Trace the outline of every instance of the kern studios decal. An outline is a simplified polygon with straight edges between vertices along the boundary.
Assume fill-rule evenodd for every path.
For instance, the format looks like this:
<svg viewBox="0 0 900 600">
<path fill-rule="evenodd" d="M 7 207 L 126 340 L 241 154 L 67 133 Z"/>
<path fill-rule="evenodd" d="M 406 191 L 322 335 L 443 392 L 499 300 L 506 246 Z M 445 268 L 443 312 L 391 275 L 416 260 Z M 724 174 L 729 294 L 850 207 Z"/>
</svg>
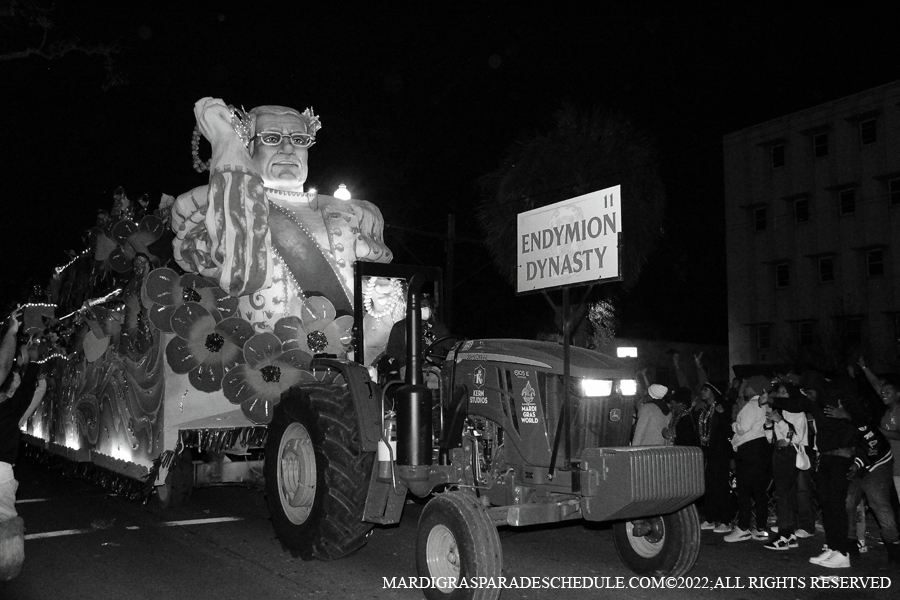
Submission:
<svg viewBox="0 0 900 600">
<path fill-rule="evenodd" d="M 478 365 L 473 371 L 473 382 L 475 386 L 480 388 L 484 386 L 485 380 L 486 370 L 482 365 Z"/>
</svg>

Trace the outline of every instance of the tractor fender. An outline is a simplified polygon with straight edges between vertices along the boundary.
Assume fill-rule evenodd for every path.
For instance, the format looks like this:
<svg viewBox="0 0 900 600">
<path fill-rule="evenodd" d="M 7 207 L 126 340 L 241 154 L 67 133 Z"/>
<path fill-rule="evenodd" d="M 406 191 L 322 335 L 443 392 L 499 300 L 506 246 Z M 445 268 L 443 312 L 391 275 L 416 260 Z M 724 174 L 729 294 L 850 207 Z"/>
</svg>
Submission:
<svg viewBox="0 0 900 600">
<path fill-rule="evenodd" d="M 382 396 L 381 389 L 372 381 L 367 368 L 360 364 L 342 360 L 323 358 L 315 358 L 312 363 L 312 368 L 319 367 L 326 367 L 339 372 L 343 377 L 349 389 L 359 424 L 361 450 L 365 452 L 376 451 L 378 443 L 382 436 L 382 417 L 381 410 Z"/>
</svg>

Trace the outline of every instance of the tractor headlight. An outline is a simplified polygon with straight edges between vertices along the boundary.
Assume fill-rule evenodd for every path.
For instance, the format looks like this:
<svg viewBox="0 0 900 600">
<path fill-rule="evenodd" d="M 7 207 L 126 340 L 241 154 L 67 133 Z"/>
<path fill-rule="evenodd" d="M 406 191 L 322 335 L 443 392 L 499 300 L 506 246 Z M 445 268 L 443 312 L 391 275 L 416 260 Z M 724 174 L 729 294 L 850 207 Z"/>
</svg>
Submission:
<svg viewBox="0 0 900 600">
<path fill-rule="evenodd" d="M 619 386 L 621 395 L 626 396 L 634 396 L 637 392 L 637 384 L 636 380 L 630 379 L 625 379 L 621 380 Z"/>
<path fill-rule="evenodd" d="M 612 392 L 613 384 L 612 380 L 582 379 L 581 382 L 581 388 L 583 397 L 601 397 L 610 396 Z"/>
</svg>

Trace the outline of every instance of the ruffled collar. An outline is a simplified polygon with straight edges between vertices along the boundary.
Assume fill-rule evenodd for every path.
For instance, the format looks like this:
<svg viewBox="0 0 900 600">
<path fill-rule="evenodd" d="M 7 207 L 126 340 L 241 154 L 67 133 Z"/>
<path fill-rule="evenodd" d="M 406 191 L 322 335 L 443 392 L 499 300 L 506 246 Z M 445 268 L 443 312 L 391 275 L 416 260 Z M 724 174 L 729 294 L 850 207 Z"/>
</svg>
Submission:
<svg viewBox="0 0 900 600">
<path fill-rule="evenodd" d="M 300 192 L 281 190 L 265 187 L 266 196 L 270 198 L 274 198 L 293 203 L 302 202 L 309 203 L 316 199 L 317 195 L 316 191 L 308 192 Z"/>
</svg>

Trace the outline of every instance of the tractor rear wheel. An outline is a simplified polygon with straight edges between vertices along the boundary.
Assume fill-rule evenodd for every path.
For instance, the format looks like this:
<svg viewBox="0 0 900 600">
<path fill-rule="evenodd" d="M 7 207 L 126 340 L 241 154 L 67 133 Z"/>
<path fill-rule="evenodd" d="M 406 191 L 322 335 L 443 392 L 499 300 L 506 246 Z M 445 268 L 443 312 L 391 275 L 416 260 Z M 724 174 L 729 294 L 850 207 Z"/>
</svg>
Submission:
<svg viewBox="0 0 900 600">
<path fill-rule="evenodd" d="M 178 455 L 174 459 L 169 469 L 164 483 L 156 487 L 157 499 L 160 506 L 165 509 L 181 506 L 187 504 L 191 498 L 194 484 L 193 456 L 190 448 L 186 448 Z"/>
<path fill-rule="evenodd" d="M 616 550 L 623 563 L 638 575 L 650 575 L 683 576 L 693 567 L 699 553 L 700 541 L 700 531 L 699 520 L 695 505 L 690 505 L 672 514 L 613 524 L 613 528 Z M 636 535 L 642 528 L 646 529 L 645 523 L 649 525 L 649 531 L 644 535 Z"/>
<path fill-rule="evenodd" d="M 362 451 L 358 421 L 350 392 L 346 386 L 315 384 L 295 387 L 288 391 L 274 410 L 273 419 L 268 428 L 264 471 L 267 501 L 274 529 L 283 546 L 294 555 L 305 559 L 333 560 L 347 555 L 362 547 L 373 525 L 362 521 L 374 454 Z"/>
<path fill-rule="evenodd" d="M 418 576 L 431 578 L 432 585 L 423 590 L 427 600 L 490 600 L 498 598 L 501 590 L 496 587 L 457 587 L 454 582 L 464 578 L 468 581 L 475 577 L 499 577 L 502 569 L 502 551 L 499 536 L 484 507 L 473 494 L 459 491 L 451 491 L 436 496 L 426 504 L 419 520 L 416 541 L 416 563 Z"/>
</svg>

